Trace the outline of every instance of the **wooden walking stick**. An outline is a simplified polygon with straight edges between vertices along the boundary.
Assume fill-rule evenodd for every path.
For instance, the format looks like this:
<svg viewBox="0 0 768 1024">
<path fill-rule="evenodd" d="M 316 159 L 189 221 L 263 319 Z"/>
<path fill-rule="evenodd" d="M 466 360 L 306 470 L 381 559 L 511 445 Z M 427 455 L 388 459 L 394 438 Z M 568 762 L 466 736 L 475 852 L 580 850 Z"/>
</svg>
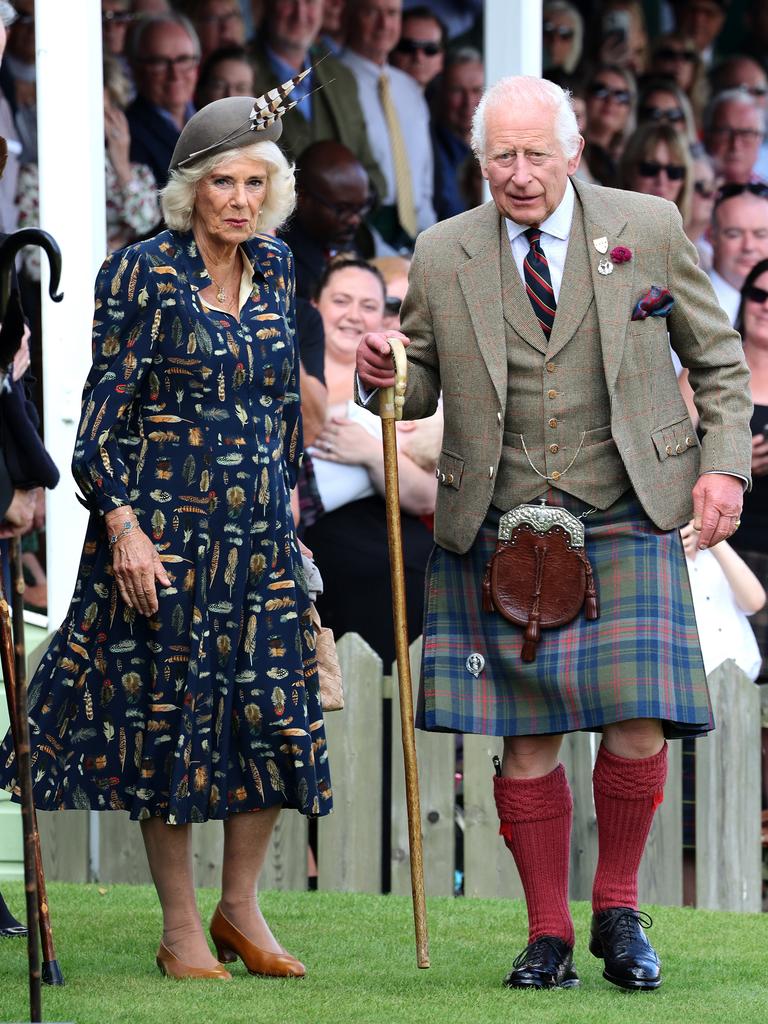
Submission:
<svg viewBox="0 0 768 1024">
<path fill-rule="evenodd" d="M 30 999 L 30 1021 L 41 1021 L 41 980 L 50 985 L 64 985 L 64 979 L 55 953 L 32 789 L 23 609 L 24 586 L 20 539 L 14 538 L 10 545 L 10 566 L 12 585 L 13 633 L 11 629 L 11 614 L 3 587 L 0 591 L 0 655 L 17 762 L 18 780 L 21 793 L 25 883 L 27 915 Z M 38 228 L 28 228 L 9 235 L 0 245 L 0 322 L 8 311 L 14 260 L 19 250 L 26 245 L 39 245 L 46 251 L 50 265 L 49 296 L 59 302 L 63 296 L 57 292 L 61 270 L 61 253 L 54 239 Z M 0 363 L 10 372 L 14 351 L 0 351 Z M 36 924 L 38 920 L 43 953 L 43 963 L 41 972 Z"/>
<path fill-rule="evenodd" d="M 410 668 L 398 475 L 396 420 L 401 419 L 406 385 L 407 363 L 404 346 L 398 338 L 389 337 L 395 368 L 395 386 L 380 391 L 379 414 L 382 420 L 387 526 L 391 579 L 396 656 L 399 688 L 402 738 L 404 759 L 412 894 L 416 942 L 417 964 L 419 968 L 430 968 L 424 883 L 420 801 L 415 741 L 412 685 Z"/>
</svg>

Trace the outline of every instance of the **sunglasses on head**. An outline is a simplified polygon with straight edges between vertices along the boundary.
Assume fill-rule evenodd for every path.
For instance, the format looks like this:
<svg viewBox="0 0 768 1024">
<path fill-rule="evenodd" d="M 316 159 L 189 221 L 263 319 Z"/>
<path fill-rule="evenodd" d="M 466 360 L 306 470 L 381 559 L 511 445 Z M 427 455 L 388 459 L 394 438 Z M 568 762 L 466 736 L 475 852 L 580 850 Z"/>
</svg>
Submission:
<svg viewBox="0 0 768 1024">
<path fill-rule="evenodd" d="M 549 35 L 556 36 L 564 40 L 569 40 L 573 38 L 575 33 L 573 28 L 565 25 L 556 25 L 550 22 L 545 22 L 543 26 L 543 31 L 545 35 Z"/>
<path fill-rule="evenodd" d="M 750 301 L 760 304 L 764 304 L 768 299 L 768 290 L 758 287 L 754 284 L 744 288 L 744 297 Z"/>
<path fill-rule="evenodd" d="M 696 61 L 697 55 L 694 51 L 686 50 L 677 50 L 670 48 L 663 48 L 656 53 L 656 59 L 664 61 L 683 61 L 692 63 Z"/>
<path fill-rule="evenodd" d="M 399 297 L 393 296 L 386 296 L 384 308 L 386 314 L 392 316 L 398 315 L 400 312 L 402 301 Z"/>
<path fill-rule="evenodd" d="M 655 122 L 666 121 L 670 123 L 678 123 L 684 121 L 685 117 L 684 111 L 680 108 L 662 108 L 649 106 L 645 107 L 640 110 L 640 120 L 655 121 Z"/>
<path fill-rule="evenodd" d="M 412 56 L 421 51 L 428 57 L 432 57 L 437 55 L 442 51 L 442 47 L 440 43 L 432 41 L 424 41 L 402 38 L 396 46 L 396 51 L 404 55 Z"/>
<path fill-rule="evenodd" d="M 715 195 L 717 190 L 715 185 L 713 183 L 705 181 L 694 181 L 694 191 L 700 196 L 705 199 L 712 199 Z"/>
<path fill-rule="evenodd" d="M 601 82 L 596 82 L 590 86 L 590 94 L 598 99 L 604 100 L 610 98 L 623 105 L 628 105 L 631 99 L 631 95 L 629 89 L 613 89 Z"/>
<path fill-rule="evenodd" d="M 655 161 L 641 161 L 638 165 L 638 172 L 642 177 L 653 178 L 664 172 L 671 181 L 679 181 L 683 179 L 685 174 L 685 169 L 684 165 L 665 164 Z"/>
<path fill-rule="evenodd" d="M 754 195 L 760 198 L 768 198 L 768 185 L 761 183 L 753 183 L 729 183 L 722 186 L 717 190 L 716 202 L 716 206 L 728 199 L 745 194 L 749 194 Z"/>
</svg>

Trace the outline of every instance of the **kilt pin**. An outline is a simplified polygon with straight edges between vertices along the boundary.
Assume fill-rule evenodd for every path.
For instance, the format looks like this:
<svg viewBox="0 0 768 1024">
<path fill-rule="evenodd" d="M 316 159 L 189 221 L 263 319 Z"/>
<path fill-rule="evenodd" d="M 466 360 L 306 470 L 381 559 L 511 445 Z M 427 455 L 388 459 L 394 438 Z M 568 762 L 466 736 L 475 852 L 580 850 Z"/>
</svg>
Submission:
<svg viewBox="0 0 768 1024">
<path fill-rule="evenodd" d="M 422 668 L 415 723 L 422 729 L 538 738 L 643 719 L 660 721 L 665 739 L 701 735 L 714 728 L 679 529 L 692 515 L 692 489 L 704 471 L 750 479 L 748 376 L 738 336 L 719 307 L 673 205 L 657 198 L 601 188 L 570 178 L 560 203 L 534 233 L 504 218 L 493 202 L 427 229 L 417 240 L 401 322 L 410 342 L 405 417 L 427 417 L 442 396 L 445 426 L 439 463 L 434 548 L 427 573 Z M 604 960 L 604 978 L 626 989 L 655 989 L 661 984 L 660 961 L 645 935 L 637 900 L 637 873 L 655 810 L 663 798 L 667 746 L 648 756 L 612 753 L 603 739 L 594 768 L 593 781 L 599 840 L 590 952 Z M 574 987 L 579 984 L 572 958 L 574 935 L 567 894 L 572 798 L 562 764 L 543 776 L 527 777 L 506 763 L 493 780 L 501 834 L 518 867 L 527 901 L 530 941 L 504 982 L 510 988 Z M 580 614 L 567 625 L 543 631 L 534 661 L 521 660 L 524 629 L 483 608 L 482 586 L 503 511 L 540 500 L 582 519 L 600 607 L 597 621 Z M 680 395 L 669 346 L 688 368 L 700 414 L 700 442 Z M 632 317 L 642 296 L 665 295 L 654 316 Z"/>
</svg>

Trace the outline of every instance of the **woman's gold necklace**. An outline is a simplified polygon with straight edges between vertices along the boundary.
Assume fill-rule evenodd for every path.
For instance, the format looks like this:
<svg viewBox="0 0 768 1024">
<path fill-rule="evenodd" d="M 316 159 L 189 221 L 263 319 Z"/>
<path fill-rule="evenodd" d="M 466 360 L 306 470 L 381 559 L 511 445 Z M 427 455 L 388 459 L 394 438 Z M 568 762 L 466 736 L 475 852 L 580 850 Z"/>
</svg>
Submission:
<svg viewBox="0 0 768 1024">
<path fill-rule="evenodd" d="M 229 299 L 227 290 L 225 286 L 227 282 L 220 284 L 216 281 L 209 269 L 208 274 L 217 290 L 217 300 L 222 303 L 231 303 L 232 300 Z"/>
</svg>

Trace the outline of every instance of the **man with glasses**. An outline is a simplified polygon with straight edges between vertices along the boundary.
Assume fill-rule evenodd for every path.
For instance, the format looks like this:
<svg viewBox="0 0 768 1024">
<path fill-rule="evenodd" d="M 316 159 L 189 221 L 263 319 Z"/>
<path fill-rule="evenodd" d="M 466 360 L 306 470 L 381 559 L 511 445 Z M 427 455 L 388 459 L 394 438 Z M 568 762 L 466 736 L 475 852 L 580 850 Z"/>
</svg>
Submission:
<svg viewBox="0 0 768 1024">
<path fill-rule="evenodd" d="M 197 33 L 200 45 L 200 57 L 202 62 L 214 51 L 223 47 L 242 46 L 246 39 L 244 21 L 238 0 L 185 0 L 182 4 L 177 1 L 176 7 L 189 17 Z"/>
<path fill-rule="evenodd" d="M 390 63 L 412 77 L 423 90 L 442 72 L 444 64 L 445 30 L 439 20 L 428 7 L 420 6 L 403 13 L 401 34 L 397 45 L 389 57 Z"/>
<path fill-rule="evenodd" d="M 746 55 L 737 55 L 724 59 L 713 71 L 710 77 L 713 96 L 729 89 L 736 89 L 752 97 L 756 104 L 763 112 L 764 118 L 768 107 L 768 76 L 758 61 Z M 762 179 L 768 178 L 768 144 L 763 138 L 753 172 Z"/>
<path fill-rule="evenodd" d="M 438 82 L 432 110 L 432 138 L 435 168 L 434 203 L 438 219 L 445 219 L 478 205 L 482 200 L 482 180 L 471 150 L 472 119 L 483 92 L 484 68 L 480 52 L 470 47 L 463 47 L 448 53 L 445 69 Z"/>
<path fill-rule="evenodd" d="M 755 171 L 761 144 L 765 136 L 766 112 L 753 96 L 739 89 L 728 89 L 715 96 L 706 107 L 704 113 L 704 136 L 705 146 L 714 163 L 716 171 L 725 183 L 743 184 L 762 180 Z"/>
<path fill-rule="evenodd" d="M 707 67 L 711 64 L 719 36 L 724 25 L 731 0 L 672 0 L 676 31 L 680 34 L 692 38 L 702 59 Z"/>
<path fill-rule="evenodd" d="M 298 106 L 284 123 L 281 145 L 291 158 L 298 161 L 309 145 L 324 140 L 335 140 L 348 148 L 363 165 L 376 195 L 386 187 L 384 177 L 371 151 L 355 78 L 340 61 L 317 45 L 323 18 L 323 0 L 273 0 L 266 7 L 262 30 L 251 52 L 255 70 L 255 91 L 260 94 L 311 66 L 311 72 L 294 91 L 293 97 L 299 100 Z"/>
<path fill-rule="evenodd" d="M 130 157 L 132 162 L 147 164 L 151 169 L 160 188 L 165 185 L 173 151 L 182 129 L 194 112 L 193 97 L 197 80 L 200 52 L 199 42 L 190 21 L 182 15 L 170 13 L 141 20 L 131 38 L 130 62 L 137 91 L 136 99 L 126 109 L 131 135 Z"/>
<path fill-rule="evenodd" d="M 719 303 L 734 324 L 740 304 L 740 290 L 748 274 L 757 262 L 768 257 L 768 186 L 759 184 L 730 184 L 720 190 L 714 207 L 710 234 L 713 248 L 713 268 L 709 275 Z"/>
<path fill-rule="evenodd" d="M 294 253 L 297 295 L 309 299 L 314 298 L 317 284 L 329 260 L 340 253 L 348 253 L 363 259 L 373 255 L 372 240 L 359 237 L 364 231 L 363 222 L 372 205 L 368 177 L 362 164 L 348 148 L 332 140 L 325 140 L 313 144 L 304 151 L 297 173 L 297 204 L 295 213 L 288 226 L 280 234 Z"/>
</svg>

